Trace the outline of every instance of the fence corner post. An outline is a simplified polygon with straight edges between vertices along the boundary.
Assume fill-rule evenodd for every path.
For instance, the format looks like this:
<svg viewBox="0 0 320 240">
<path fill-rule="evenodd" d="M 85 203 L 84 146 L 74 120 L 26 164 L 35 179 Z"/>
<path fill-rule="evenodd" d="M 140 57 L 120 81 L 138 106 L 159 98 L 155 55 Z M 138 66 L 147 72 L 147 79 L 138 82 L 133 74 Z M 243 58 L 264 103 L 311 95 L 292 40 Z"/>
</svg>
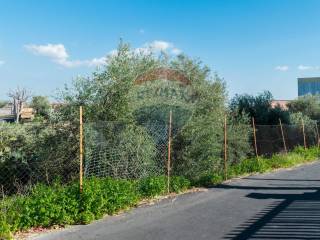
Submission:
<svg viewBox="0 0 320 240">
<path fill-rule="evenodd" d="M 83 108 L 84 107 L 80 106 L 79 111 L 79 146 L 80 150 L 79 154 L 79 185 L 80 193 L 82 193 L 83 189 Z"/>
</svg>

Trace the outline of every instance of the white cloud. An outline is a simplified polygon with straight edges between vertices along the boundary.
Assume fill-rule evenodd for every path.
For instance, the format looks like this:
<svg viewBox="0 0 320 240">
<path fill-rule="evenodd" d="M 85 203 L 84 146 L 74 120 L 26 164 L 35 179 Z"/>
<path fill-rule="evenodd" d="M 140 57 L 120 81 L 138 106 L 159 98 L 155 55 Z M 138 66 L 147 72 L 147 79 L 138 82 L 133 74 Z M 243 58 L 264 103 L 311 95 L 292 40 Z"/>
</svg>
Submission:
<svg viewBox="0 0 320 240">
<path fill-rule="evenodd" d="M 277 66 L 276 65 L 275 70 L 280 71 L 281 71 L 285 72 L 289 70 L 289 67 L 285 65 L 280 65 L 282 66 Z"/>
<path fill-rule="evenodd" d="M 145 43 L 143 46 L 143 47 L 138 48 L 134 51 L 136 51 L 148 54 L 151 52 L 155 52 L 156 53 L 161 51 L 170 53 L 174 55 L 178 55 L 178 54 L 182 53 L 182 51 L 174 46 L 174 44 L 170 42 L 160 40 L 156 40 L 150 43 Z"/>
<path fill-rule="evenodd" d="M 320 70 L 320 66 L 311 66 L 303 65 L 299 65 L 298 68 L 298 70 L 305 71 Z"/>
<path fill-rule="evenodd" d="M 149 44 L 149 46 L 153 49 L 157 51 L 164 51 L 168 49 L 169 48 L 173 48 L 173 44 L 169 42 L 164 41 L 160 41 L 156 40 Z"/>
<path fill-rule="evenodd" d="M 63 44 L 55 44 L 39 45 L 32 44 L 28 45 L 25 45 L 25 48 L 31 52 L 36 55 L 44 56 L 55 59 L 59 60 L 60 59 L 66 59 L 69 57 Z"/>
<path fill-rule="evenodd" d="M 52 44 L 40 45 L 31 44 L 23 46 L 27 50 L 35 55 L 40 56 L 48 57 L 50 59 L 54 62 L 62 66 L 70 68 L 75 67 L 85 66 L 87 67 L 98 66 L 102 65 L 107 64 L 108 58 L 114 56 L 118 53 L 116 49 L 109 52 L 106 57 L 95 58 L 86 60 L 70 60 L 70 57 L 64 45 L 62 44 Z M 183 52 L 180 49 L 176 48 L 173 43 L 159 40 L 156 40 L 150 43 L 146 43 L 140 47 L 134 49 L 132 53 L 139 54 L 145 54 L 145 55 L 154 53 L 156 54 L 162 51 L 173 55 L 177 55 Z"/>
<path fill-rule="evenodd" d="M 5 61 L 1 60 L 0 61 L 0 66 L 5 64 Z"/>
<path fill-rule="evenodd" d="M 63 44 L 55 44 L 39 45 L 31 44 L 29 45 L 25 45 L 25 48 L 32 53 L 39 56 L 44 56 L 49 58 L 54 62 L 65 67 L 72 68 L 72 67 L 87 66 L 89 67 L 102 65 L 106 63 L 106 57 L 96 58 L 95 58 L 88 60 L 69 60 L 69 55 L 66 50 Z"/>
</svg>

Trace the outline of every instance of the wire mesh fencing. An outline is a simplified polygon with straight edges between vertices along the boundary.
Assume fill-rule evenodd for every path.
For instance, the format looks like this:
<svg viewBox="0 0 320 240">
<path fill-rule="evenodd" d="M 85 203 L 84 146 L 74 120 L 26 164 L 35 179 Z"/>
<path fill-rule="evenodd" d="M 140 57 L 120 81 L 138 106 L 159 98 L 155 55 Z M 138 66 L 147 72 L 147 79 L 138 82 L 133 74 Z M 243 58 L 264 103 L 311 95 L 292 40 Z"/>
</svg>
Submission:
<svg viewBox="0 0 320 240">
<path fill-rule="evenodd" d="M 295 147 L 300 146 L 306 147 L 317 146 L 319 142 L 319 136 L 316 125 L 307 126 L 299 125 L 282 125 L 282 130 L 280 124 L 278 125 L 256 125 L 256 133 L 257 151 L 259 155 L 269 156 L 273 154 L 278 153 L 289 151 L 294 149 Z"/>
<path fill-rule="evenodd" d="M 83 128 L 84 153 L 83 172 L 84 178 L 99 177 L 107 177 L 125 179 L 139 179 L 151 176 L 176 175 L 189 177 L 193 178 L 207 172 L 225 171 L 229 165 L 238 164 L 241 160 L 255 155 L 264 156 L 270 156 L 276 153 L 284 153 L 293 149 L 297 146 L 310 147 L 319 145 L 318 125 L 258 125 L 254 127 L 247 124 L 239 124 L 228 121 L 226 125 L 221 122 L 209 122 L 199 126 L 177 124 L 173 115 L 172 123 L 169 122 L 169 117 L 163 121 L 115 122 L 85 122 Z M 43 124 L 37 123 L 19 124 L 0 124 L 0 197 L 7 195 L 24 194 L 34 185 L 39 183 L 50 185 L 56 182 L 63 184 L 79 180 L 80 172 L 79 153 L 79 123 L 64 123 L 54 124 Z"/>
<path fill-rule="evenodd" d="M 70 123 L 49 124 L 37 123 L 14 124 L 0 123 L 0 190 L 1 196 L 16 194 L 26 194 L 33 185 L 40 183 L 49 185 L 55 182 L 66 183 L 70 182 L 78 178 L 79 174 L 78 145 L 78 131 L 79 127 Z"/>
<path fill-rule="evenodd" d="M 109 177 L 127 179 L 137 179 L 150 176 L 157 176 L 165 174 L 167 169 L 169 130 L 168 125 L 161 122 L 146 123 L 141 125 L 131 123 L 115 122 L 100 122 L 98 123 L 86 123 L 84 127 L 85 129 L 85 158 L 84 177 L 90 177 L 94 176 L 99 177 Z"/>
</svg>

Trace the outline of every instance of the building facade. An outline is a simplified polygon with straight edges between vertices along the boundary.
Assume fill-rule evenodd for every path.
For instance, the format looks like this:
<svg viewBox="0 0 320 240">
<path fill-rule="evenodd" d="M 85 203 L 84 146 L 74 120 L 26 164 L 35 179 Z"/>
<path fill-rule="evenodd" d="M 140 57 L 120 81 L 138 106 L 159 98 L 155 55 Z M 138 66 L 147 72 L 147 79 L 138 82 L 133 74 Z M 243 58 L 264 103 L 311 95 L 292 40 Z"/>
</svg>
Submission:
<svg viewBox="0 0 320 240">
<path fill-rule="evenodd" d="M 320 77 L 313 77 L 309 78 L 298 78 L 298 96 L 301 96 L 309 94 L 314 95 L 320 94 Z"/>
</svg>

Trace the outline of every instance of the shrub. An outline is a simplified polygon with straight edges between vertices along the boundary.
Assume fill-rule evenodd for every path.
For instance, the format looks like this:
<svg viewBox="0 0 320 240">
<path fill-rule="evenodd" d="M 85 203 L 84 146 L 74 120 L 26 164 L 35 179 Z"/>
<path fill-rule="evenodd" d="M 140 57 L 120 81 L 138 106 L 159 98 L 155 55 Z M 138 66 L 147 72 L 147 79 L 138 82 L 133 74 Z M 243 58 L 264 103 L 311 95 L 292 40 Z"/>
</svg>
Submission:
<svg viewBox="0 0 320 240">
<path fill-rule="evenodd" d="M 191 182 L 187 179 L 183 177 L 178 176 L 174 176 L 170 178 L 170 192 L 176 192 L 178 193 L 186 190 L 191 187 Z"/>
<path fill-rule="evenodd" d="M 54 225 L 62 225 L 83 223 L 86 224 L 107 214 L 111 215 L 121 210 L 135 206 L 142 197 L 153 197 L 159 195 L 165 194 L 167 189 L 167 179 L 164 175 L 157 177 L 149 177 L 138 181 L 134 180 L 124 180 L 108 178 L 95 178 L 85 179 L 83 185 L 83 191 L 81 195 L 79 193 L 79 183 L 75 183 L 63 186 L 57 182 L 52 186 L 40 184 L 34 186 L 29 194 L 25 196 L 18 196 L 7 198 L 1 201 L 0 209 L 2 214 L 0 216 L 0 238 L 9 239 L 11 232 L 26 229 L 33 227 L 48 227 Z M 182 177 L 171 177 L 171 191 L 180 192 L 190 187 L 190 182 L 186 179 Z"/>
<path fill-rule="evenodd" d="M 80 222 L 87 223 L 93 220 L 101 217 L 106 213 L 110 215 L 113 214 L 121 209 L 125 209 L 128 207 L 133 206 L 137 203 L 139 199 L 139 195 L 136 189 L 136 183 L 132 181 L 126 180 L 117 180 L 109 178 L 100 179 L 96 178 L 92 178 L 85 181 L 83 186 L 84 190 L 81 196 L 81 210 Z"/>
<path fill-rule="evenodd" d="M 139 191 L 142 197 L 154 197 L 159 195 L 163 195 L 167 190 L 167 180 L 165 176 L 161 176 L 157 177 L 150 177 L 143 179 L 139 181 Z"/>
<path fill-rule="evenodd" d="M 211 187 L 218 184 L 222 183 L 224 179 L 223 173 L 221 172 L 216 172 L 218 173 L 213 173 L 202 175 L 199 179 L 194 182 L 194 185 L 199 186 L 207 187 Z"/>
<path fill-rule="evenodd" d="M 231 166 L 230 169 L 230 176 L 239 176 L 251 173 L 262 173 L 267 171 L 271 169 L 270 168 L 266 162 L 264 158 L 258 157 L 260 158 L 254 158 L 246 159 L 240 162 L 239 164 Z"/>
<path fill-rule="evenodd" d="M 76 219 L 79 212 L 79 191 L 77 185 L 72 185 L 65 187 L 60 186 L 56 184 L 52 187 L 39 184 L 34 187 L 29 195 L 30 196 L 20 197 L 16 198 L 8 211 L 17 215 L 12 216 L 9 222 L 13 229 L 13 230 L 24 229 L 37 226 L 41 226 L 46 227 L 58 224 L 59 225 L 72 224 L 76 223 Z"/>
<path fill-rule="evenodd" d="M 306 149 L 303 147 L 297 147 L 291 152 L 287 154 L 276 154 L 268 158 L 263 157 L 244 159 L 240 163 L 229 166 L 228 171 L 228 179 L 254 173 L 263 173 L 274 169 L 291 167 L 299 164 L 314 160 L 318 158 L 320 153 L 318 148 L 314 147 Z M 224 173 L 221 171 L 217 171 L 205 174 L 204 174 L 197 179 L 193 181 L 193 185 L 199 186 L 210 187 L 222 183 L 224 179 Z"/>
<path fill-rule="evenodd" d="M 48 125 L 37 123 L 16 124 L 0 123 L 0 185 L 3 185 L 4 191 L 8 194 L 24 191 L 27 185 L 39 182 L 52 183 L 58 176 L 66 183 L 73 179 L 77 176 L 78 162 L 78 149 L 77 138 L 74 133 L 78 132 L 71 125 L 64 123 L 53 125 Z"/>
<path fill-rule="evenodd" d="M 304 158 L 308 160 L 313 160 L 319 157 L 320 155 L 320 151 L 318 147 L 313 147 L 306 149 L 304 147 L 300 146 L 298 147 L 297 147 L 293 150 L 293 154 L 294 153 L 298 154 L 303 155 Z"/>
</svg>

